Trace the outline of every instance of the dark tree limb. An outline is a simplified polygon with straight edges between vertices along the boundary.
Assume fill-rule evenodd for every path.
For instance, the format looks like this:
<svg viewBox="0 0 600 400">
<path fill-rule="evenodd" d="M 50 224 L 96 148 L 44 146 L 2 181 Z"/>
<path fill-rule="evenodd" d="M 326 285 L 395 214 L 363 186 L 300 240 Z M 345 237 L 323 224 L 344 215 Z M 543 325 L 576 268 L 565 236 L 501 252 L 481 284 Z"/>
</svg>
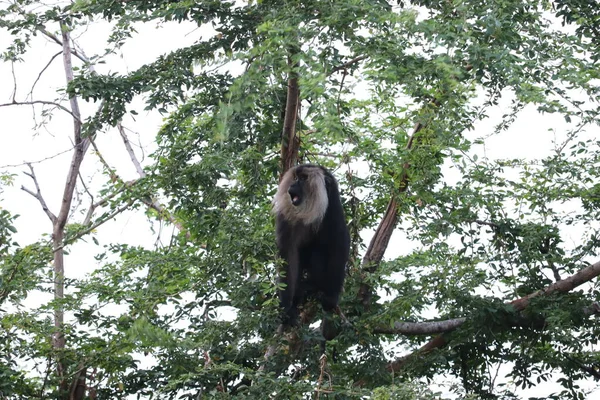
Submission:
<svg viewBox="0 0 600 400">
<path fill-rule="evenodd" d="M 408 190 L 409 182 L 409 177 L 408 170 L 411 166 L 407 161 L 403 166 L 403 170 L 399 185 L 395 193 L 391 197 L 383 217 L 379 224 L 363 258 L 362 263 L 363 273 L 373 273 L 378 267 L 382 260 L 394 230 L 398 221 L 398 203 L 397 196 L 404 193 Z M 369 308 L 372 295 L 372 288 L 363 281 L 360 286 L 358 296 L 366 310 Z M 420 123 L 415 123 L 412 134 L 406 144 L 407 151 L 413 149 L 415 140 L 415 135 L 423 129 L 424 125 Z"/>
<path fill-rule="evenodd" d="M 294 166 L 298 157 L 299 144 L 299 139 L 296 133 L 296 123 L 298 115 L 299 103 L 299 86 L 297 73 L 292 70 L 288 79 L 288 83 L 286 104 L 282 136 L 281 158 L 282 164 L 282 168 L 280 178 L 281 179 L 287 170 Z"/>
</svg>

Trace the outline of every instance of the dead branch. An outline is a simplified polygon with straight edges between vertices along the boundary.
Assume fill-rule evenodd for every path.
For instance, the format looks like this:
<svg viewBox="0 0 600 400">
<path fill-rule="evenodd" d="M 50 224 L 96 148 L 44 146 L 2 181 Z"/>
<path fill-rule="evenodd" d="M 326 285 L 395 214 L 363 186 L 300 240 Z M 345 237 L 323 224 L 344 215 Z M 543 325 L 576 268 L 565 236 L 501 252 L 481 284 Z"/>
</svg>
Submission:
<svg viewBox="0 0 600 400">
<path fill-rule="evenodd" d="M 36 191 L 34 192 L 28 189 L 24 186 L 21 186 L 21 189 L 29 194 L 35 198 L 39 201 L 41 205 L 43 210 L 49 218 L 53 224 L 56 222 L 57 218 L 50 210 L 45 201 L 43 196 L 42 196 L 40 187 L 36 176 L 33 168 L 31 164 L 27 163 L 28 168 L 29 166 L 30 172 L 23 172 L 32 179 L 35 185 Z"/>
<path fill-rule="evenodd" d="M 129 155 L 131 160 L 135 167 L 138 174 L 141 178 L 145 178 L 146 174 L 141 165 L 141 164 L 137 158 L 122 124 L 118 122 L 117 127 L 121 136 L 127 152 Z"/>
<path fill-rule="evenodd" d="M 60 104 L 52 101 L 37 100 L 29 101 L 17 101 L 13 98 L 13 102 L 0 104 L 0 107 L 18 106 L 29 105 L 41 104 L 46 105 L 51 105 L 56 107 L 63 111 L 69 113 L 72 117 L 80 122 L 79 116 L 74 114 L 72 111 Z"/>
<path fill-rule="evenodd" d="M 571 276 L 560 281 L 554 283 L 546 288 L 530 294 L 526 296 L 507 303 L 512 306 L 516 312 L 522 311 L 529 306 L 532 299 L 557 293 L 566 293 L 583 284 L 592 280 L 600 275 L 600 260 L 594 264 L 588 266 Z M 398 358 L 389 364 L 387 368 L 392 371 L 397 372 L 403 368 L 409 360 L 418 355 L 424 355 L 437 348 L 443 347 L 448 343 L 444 334 L 440 334 L 427 343 L 419 349 L 412 353 Z M 600 308 L 597 304 L 595 304 L 583 311 L 592 313 Z M 462 325 L 463 321 L 454 328 Z"/>
<path fill-rule="evenodd" d="M 56 58 L 62 54 L 62 51 L 59 51 L 51 57 L 47 64 L 44 67 L 39 73 L 30 90 L 29 95 L 30 99 L 33 95 L 33 92 L 35 87 L 43 74 L 49 67 Z"/>
</svg>

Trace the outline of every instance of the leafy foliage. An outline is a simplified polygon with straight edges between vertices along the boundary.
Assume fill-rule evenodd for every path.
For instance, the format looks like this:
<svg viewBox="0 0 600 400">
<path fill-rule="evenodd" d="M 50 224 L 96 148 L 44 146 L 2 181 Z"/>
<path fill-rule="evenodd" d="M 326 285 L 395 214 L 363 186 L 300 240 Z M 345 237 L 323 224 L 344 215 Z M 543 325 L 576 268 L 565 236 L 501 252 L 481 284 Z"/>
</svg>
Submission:
<svg viewBox="0 0 600 400">
<path fill-rule="evenodd" d="M 34 1 L 17 1 L 0 11 L 0 27 L 14 35 L 3 54 L 4 61 L 18 61 L 33 48 L 32 35 L 64 26 L 79 31 L 100 18 L 113 24 L 106 52 L 81 65 L 66 94 L 100 104 L 99 111 L 85 121 L 89 137 L 137 112 L 140 97 L 147 112 L 157 112 L 166 117 L 156 137 L 157 147 L 143 177 L 132 186 L 119 181 L 106 169 L 111 209 L 148 204 L 148 198 L 161 197 L 179 229 L 168 245 L 150 249 L 113 242 L 96 256 L 98 267 L 83 279 L 67 279 L 67 296 L 32 308 L 22 304 L 23 299 L 53 290 L 47 270 L 53 251 L 42 242 L 22 247 L 10 241 L 14 218 L 0 208 L 0 347 L 0 393 L 7 398 L 60 398 L 59 377 L 51 371 L 51 312 L 61 306 L 70 315 L 65 327 L 67 374 L 87 377 L 89 399 L 129 398 L 315 398 L 431 399 L 443 396 L 426 387 L 452 376 L 453 386 L 442 388 L 455 398 L 516 398 L 522 390 L 550 380 L 561 385 L 549 398 L 583 398 L 593 377 L 598 380 L 600 328 L 594 319 L 600 299 L 597 280 L 573 291 L 532 298 L 524 311 L 514 307 L 514 300 L 539 292 L 598 260 L 600 142 L 587 132 L 598 124 L 599 87 L 597 9 L 578 1 L 434 1 L 392 2 L 378 0 L 300 1 L 142 1 L 80 0 L 66 6 L 38 7 Z M 278 335 L 277 269 L 270 204 L 279 176 L 289 76 L 298 76 L 301 105 L 296 127 L 300 143 L 299 160 L 331 166 L 340 182 L 353 239 L 352 259 L 341 306 L 354 327 L 340 327 L 340 334 L 326 346 L 328 359 L 319 363 L 321 336 L 309 323 L 286 335 Z M 176 49 L 129 73 L 99 74 L 93 66 L 107 61 L 136 33 L 136 25 L 189 23 L 210 34 L 192 45 Z M 536 128 L 518 117 L 532 110 L 565 120 L 565 131 L 555 132 L 551 152 L 539 159 L 485 157 L 486 144 L 511 128 L 520 135 L 506 146 L 518 148 Z M 403 247 L 377 265 L 362 266 L 361 258 L 368 250 L 364 234 L 376 228 L 392 198 L 400 221 L 393 238 Z M 432 336 L 384 331 L 398 322 L 442 321 L 465 317 L 464 325 L 444 331 L 445 346 L 417 354 L 391 375 L 394 360 L 426 343 Z M 483 122 L 498 104 L 508 104 L 498 125 L 482 132 Z M 87 230 L 76 224 L 70 226 L 68 245 Z M 314 304 L 306 304 L 306 313 L 318 321 L 323 316 Z M 366 284 L 373 294 L 368 305 L 360 295 Z M 271 345 L 278 351 L 265 359 Z M 563 30 L 558 21 L 574 26 Z"/>
</svg>

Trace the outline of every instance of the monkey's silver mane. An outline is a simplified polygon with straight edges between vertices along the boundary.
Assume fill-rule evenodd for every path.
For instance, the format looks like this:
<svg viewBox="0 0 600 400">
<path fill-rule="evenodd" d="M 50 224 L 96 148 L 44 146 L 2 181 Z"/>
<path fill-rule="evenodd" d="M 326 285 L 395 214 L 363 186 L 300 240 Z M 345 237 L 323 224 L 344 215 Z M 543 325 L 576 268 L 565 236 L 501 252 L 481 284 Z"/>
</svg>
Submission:
<svg viewBox="0 0 600 400">
<path fill-rule="evenodd" d="M 298 167 L 290 168 L 284 175 L 279 185 L 278 190 L 273 200 L 273 212 L 280 215 L 286 220 L 290 222 L 296 223 L 300 222 L 306 225 L 313 225 L 318 226 L 322 220 L 328 208 L 328 197 L 325 182 L 325 177 L 323 171 L 317 167 L 305 167 L 301 171 L 307 175 L 306 182 L 304 186 L 304 191 L 302 203 L 297 206 L 293 206 L 288 190 L 293 183 Z"/>
</svg>

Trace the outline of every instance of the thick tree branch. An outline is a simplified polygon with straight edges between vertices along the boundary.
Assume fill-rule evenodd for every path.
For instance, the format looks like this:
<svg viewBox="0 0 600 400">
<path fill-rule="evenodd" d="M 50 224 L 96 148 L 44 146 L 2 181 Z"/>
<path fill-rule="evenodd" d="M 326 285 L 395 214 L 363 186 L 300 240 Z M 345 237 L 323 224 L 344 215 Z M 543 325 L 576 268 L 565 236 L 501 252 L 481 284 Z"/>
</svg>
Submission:
<svg viewBox="0 0 600 400">
<path fill-rule="evenodd" d="M 553 284 L 544 289 L 515 300 L 507 304 L 512 306 L 516 312 L 522 311 L 529 306 L 531 300 L 537 297 L 549 295 L 557 293 L 566 293 L 583 284 L 592 280 L 600 275 L 600 261 L 582 269 L 574 275 Z M 412 357 L 426 354 L 435 349 L 445 346 L 447 342 L 445 335 L 442 334 L 435 337 L 429 342 L 413 353 L 401 357 L 388 364 L 388 369 L 395 372 L 401 370 Z M 590 315 L 600 308 L 595 302 L 594 305 L 584 310 L 585 315 Z M 454 329 L 461 325 L 465 320 L 453 328 Z"/>
<path fill-rule="evenodd" d="M 393 327 L 378 327 L 373 330 L 373 334 L 391 334 L 414 335 L 423 335 L 438 334 L 452 331 L 462 325 L 468 319 L 464 317 L 446 320 L 436 321 L 410 322 L 403 322 L 399 321 L 395 322 Z M 583 315 L 588 316 L 600 314 L 600 304 L 595 302 L 582 310 Z"/>
<path fill-rule="evenodd" d="M 60 209 L 58 215 L 53 223 L 53 232 L 52 237 L 54 253 L 53 267 L 54 271 L 54 299 L 60 303 L 64 297 L 64 244 L 65 233 L 64 229 L 67 223 L 77 179 L 81 165 L 90 143 L 90 138 L 82 138 L 82 121 L 78 102 L 76 97 L 71 97 L 69 101 L 73 118 L 73 136 L 74 148 L 64 187 Z M 54 322 L 53 347 L 57 354 L 56 368 L 60 383 L 60 390 L 64 393 L 68 392 L 69 384 L 62 353 L 65 347 L 65 338 L 63 330 L 64 318 L 64 311 L 62 306 L 58 306 L 54 312 Z M 63 63 L 67 84 L 74 79 L 69 29 L 65 24 L 61 24 Z"/>
<path fill-rule="evenodd" d="M 393 334 L 416 335 L 436 334 L 450 331 L 463 324 L 466 320 L 466 318 L 457 318 L 448 320 L 438 321 L 412 322 L 395 322 L 393 327 L 387 328 L 382 327 L 374 329 L 372 333 L 379 334 Z"/>
<path fill-rule="evenodd" d="M 298 117 L 299 101 L 299 96 L 300 92 L 297 73 L 293 70 L 295 66 L 292 61 L 291 55 L 289 61 L 290 67 L 290 71 L 288 79 L 286 105 L 283 125 L 281 153 L 282 168 L 280 178 L 285 174 L 285 172 L 295 164 L 298 157 L 299 139 L 296 133 L 296 122 Z"/>
<path fill-rule="evenodd" d="M 409 184 L 409 179 L 408 170 L 410 165 L 404 162 L 402 175 L 400 178 L 400 183 L 396 193 L 391 197 L 383 217 L 379 224 L 363 258 L 362 262 L 362 266 L 364 273 L 373 273 L 380 264 L 389 243 L 392 234 L 398 221 L 398 205 L 397 196 L 407 191 Z M 358 296 L 364 306 L 367 310 L 371 302 L 372 292 L 370 286 L 363 281 L 360 286 Z M 424 128 L 424 124 L 418 123 L 414 126 L 412 134 L 406 144 L 406 149 L 410 151 L 414 145 L 415 135 Z"/>
<path fill-rule="evenodd" d="M 61 208 L 56 221 L 55 232 L 59 230 L 63 230 L 67 222 L 71 203 L 77 180 L 77 175 L 86 152 L 90 144 L 90 138 L 82 138 L 82 127 L 81 116 L 78 101 L 76 97 L 72 97 L 69 99 L 72 112 L 74 116 L 73 120 L 74 130 L 73 136 L 75 145 L 70 167 L 68 171 L 62 199 Z M 67 26 L 63 25 L 61 27 L 63 39 L 63 60 L 67 83 L 72 82 L 74 78 L 69 33 Z"/>
</svg>

